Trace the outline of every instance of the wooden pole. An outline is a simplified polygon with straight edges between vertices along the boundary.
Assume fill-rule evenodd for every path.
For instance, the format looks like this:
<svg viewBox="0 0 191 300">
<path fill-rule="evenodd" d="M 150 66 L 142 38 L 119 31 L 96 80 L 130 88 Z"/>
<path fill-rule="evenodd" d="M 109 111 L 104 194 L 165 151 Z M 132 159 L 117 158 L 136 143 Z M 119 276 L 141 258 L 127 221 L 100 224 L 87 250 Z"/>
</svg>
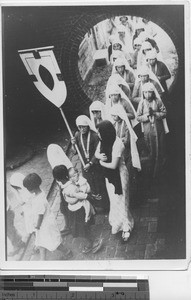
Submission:
<svg viewBox="0 0 191 300">
<path fill-rule="evenodd" d="M 59 108 L 62 116 L 65 122 L 67 128 L 69 132 L 71 138 L 75 138 L 74 137 L 68 123 L 64 113 L 61 107 Z M 75 147 L 78 154 L 80 160 L 83 166 L 84 168 L 85 166 L 85 164 L 81 154 L 77 145 L 75 143 Z"/>
</svg>

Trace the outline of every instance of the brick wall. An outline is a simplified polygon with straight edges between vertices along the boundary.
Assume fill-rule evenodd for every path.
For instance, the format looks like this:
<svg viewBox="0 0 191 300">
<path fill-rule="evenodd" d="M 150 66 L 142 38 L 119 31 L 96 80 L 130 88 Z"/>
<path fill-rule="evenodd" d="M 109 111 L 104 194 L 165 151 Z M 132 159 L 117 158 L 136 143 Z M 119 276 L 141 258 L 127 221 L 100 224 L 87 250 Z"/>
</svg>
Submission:
<svg viewBox="0 0 191 300">
<path fill-rule="evenodd" d="M 177 83 L 171 94 L 172 98 L 177 99 L 177 103 L 180 103 L 179 98 L 184 99 L 184 31 L 183 6 L 175 5 L 171 6 L 165 5 L 128 6 L 124 5 L 122 6 L 80 6 L 76 7 L 72 6 L 35 7 L 6 7 L 3 12 L 3 18 L 5 34 L 4 39 L 5 43 L 4 48 L 5 49 L 3 63 L 5 71 L 5 83 L 4 83 L 6 99 L 6 118 L 8 123 L 11 124 L 10 132 L 18 123 L 21 105 L 22 106 L 25 118 L 19 128 L 27 127 L 22 124 L 30 121 L 29 126 L 34 127 L 37 122 L 44 121 L 45 116 L 54 117 L 60 114 L 48 103 L 44 104 L 46 100 L 35 89 L 24 69 L 17 52 L 20 49 L 24 49 L 49 46 L 54 46 L 54 52 L 62 72 L 67 88 L 67 98 L 64 104 L 64 109 L 71 112 L 71 115 L 88 112 L 87 108 L 91 101 L 86 94 L 87 88 L 86 83 L 82 80 L 78 66 L 78 53 L 80 44 L 88 30 L 100 22 L 115 16 L 124 15 L 130 15 L 145 18 L 152 21 L 163 28 L 173 40 L 179 56 L 179 70 L 177 78 Z M 175 110 L 179 113 L 185 107 L 178 104 Z"/>
<path fill-rule="evenodd" d="M 85 35 L 91 27 L 102 21 L 117 15 L 135 15 L 146 18 L 154 22 L 166 31 L 173 41 L 180 57 L 181 53 L 181 50 L 179 46 L 180 41 L 178 39 L 177 29 L 172 26 L 175 22 L 170 22 L 167 18 L 164 8 L 160 7 L 158 10 L 153 6 L 144 7 L 128 6 L 119 6 L 111 7 L 113 6 L 104 7 L 83 7 L 62 9 L 56 17 L 55 14 L 45 14 L 43 19 L 40 20 L 41 28 L 50 44 L 52 43 L 55 47 L 55 53 L 57 58 L 65 80 L 68 92 L 68 98 L 65 104 L 68 109 L 83 110 L 91 100 L 87 97 L 86 92 L 87 88 L 80 75 L 78 65 L 78 55 L 79 47 Z M 174 10 L 175 18 L 176 19 L 177 14 L 176 10 Z"/>
</svg>

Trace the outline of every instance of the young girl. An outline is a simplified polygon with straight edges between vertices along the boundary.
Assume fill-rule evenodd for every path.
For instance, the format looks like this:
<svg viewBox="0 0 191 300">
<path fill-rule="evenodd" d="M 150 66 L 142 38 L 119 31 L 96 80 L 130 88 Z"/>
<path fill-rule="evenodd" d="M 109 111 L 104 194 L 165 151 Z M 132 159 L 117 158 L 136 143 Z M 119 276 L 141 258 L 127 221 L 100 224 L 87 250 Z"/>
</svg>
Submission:
<svg viewBox="0 0 191 300">
<path fill-rule="evenodd" d="M 126 60 L 120 57 L 116 59 L 114 63 L 113 74 L 119 74 L 126 82 L 129 86 L 132 92 L 134 86 L 135 80 L 134 72 L 132 68 L 127 64 Z"/>
<path fill-rule="evenodd" d="M 105 104 L 104 105 L 101 101 L 97 101 L 97 100 L 93 102 L 92 103 L 89 108 L 90 117 L 91 121 L 93 124 L 96 130 L 98 124 L 102 121 L 106 119 L 107 118 Z"/>
<path fill-rule="evenodd" d="M 138 121 L 143 124 L 144 135 L 144 139 L 147 147 L 149 151 L 149 155 L 151 163 L 151 173 L 154 178 L 163 167 L 165 163 L 166 159 L 165 148 L 165 129 L 163 120 L 166 116 L 166 109 L 161 99 L 156 97 L 157 93 L 155 88 L 152 83 L 144 83 L 142 90 L 142 99 L 138 105 L 137 116 Z"/>
<path fill-rule="evenodd" d="M 130 201 L 135 199 L 136 194 L 137 186 L 137 175 L 139 174 L 136 172 L 141 170 L 141 164 L 136 142 L 137 142 L 137 137 L 134 131 L 131 126 L 129 121 L 122 106 L 116 104 L 111 108 L 110 113 L 112 117 L 114 122 L 113 124 L 116 130 L 116 133 L 123 143 L 125 147 L 124 153 L 124 157 L 126 165 L 128 170 L 129 176 L 129 186 Z"/>
<path fill-rule="evenodd" d="M 115 128 L 116 132 L 116 135 L 120 138 L 124 145 L 125 146 L 124 157 L 128 170 L 129 172 L 130 170 L 131 159 L 130 146 L 130 135 L 129 130 L 125 121 L 122 116 L 123 112 L 125 112 L 122 106 L 118 104 L 114 105 L 113 105 L 110 111 L 111 116 L 113 120 L 113 124 Z"/>
<path fill-rule="evenodd" d="M 106 88 L 106 110 L 109 111 L 113 105 L 118 104 L 122 105 L 124 109 L 126 112 L 127 116 L 133 125 L 137 124 L 137 119 L 134 123 L 136 113 L 134 108 L 130 100 L 127 97 L 126 99 L 122 97 L 122 93 L 124 94 L 121 88 L 115 83 L 111 84 L 108 84 Z"/>
<path fill-rule="evenodd" d="M 74 139 L 71 140 L 72 144 L 77 144 L 80 152 L 85 163 L 85 167 L 82 170 L 82 174 L 84 178 L 86 178 L 90 186 L 92 194 L 99 196 L 101 196 L 101 204 L 104 212 L 107 212 L 109 209 L 109 201 L 104 181 L 103 173 L 98 161 L 95 156 L 95 152 L 99 141 L 99 136 L 98 138 L 97 132 L 94 131 L 94 127 L 92 123 L 88 117 L 84 115 L 77 117 L 76 122 L 79 131 L 76 132 Z"/>
<path fill-rule="evenodd" d="M 62 243 L 61 235 L 56 223 L 55 217 L 47 200 L 44 191 L 41 190 L 40 186 L 42 181 L 38 174 L 32 173 L 25 177 L 23 181 L 23 185 L 29 192 L 31 196 L 30 200 L 31 202 L 31 221 L 33 232 L 37 233 L 36 234 L 35 245 L 40 251 L 40 260 L 46 260 L 46 250 L 53 251 L 57 249 L 63 252 L 62 259 L 68 259 L 72 257 L 72 253 L 71 250 L 66 249 Z"/>
<path fill-rule="evenodd" d="M 56 166 L 53 170 L 53 176 L 60 184 L 64 198 L 68 204 L 70 212 L 72 232 L 73 237 L 78 237 L 80 236 L 86 238 L 86 244 L 81 252 L 86 253 L 93 251 L 93 253 L 98 251 L 101 247 L 100 243 L 93 243 L 91 231 L 90 227 L 93 223 L 93 215 L 95 214 L 94 210 L 92 206 L 87 199 L 89 190 L 89 185 L 85 184 L 84 180 L 81 184 L 82 185 L 81 189 L 86 190 L 86 192 L 80 191 L 80 187 L 77 186 L 77 182 L 79 179 L 73 168 L 69 172 L 65 165 Z M 70 172 L 70 178 L 68 177 Z"/>
<path fill-rule="evenodd" d="M 112 227 L 112 234 L 116 234 L 117 232 L 122 231 L 122 237 L 124 241 L 127 241 L 129 237 L 134 225 L 134 221 L 129 209 L 129 176 L 127 168 L 125 164 L 123 154 L 124 150 L 124 146 L 122 141 L 116 136 L 115 128 L 110 121 L 105 120 L 100 123 L 98 131 L 100 138 L 100 142 L 97 148 L 95 156 L 100 160 L 100 164 L 103 168 L 106 181 L 107 190 L 109 195 L 110 203 L 109 222 Z"/>
</svg>

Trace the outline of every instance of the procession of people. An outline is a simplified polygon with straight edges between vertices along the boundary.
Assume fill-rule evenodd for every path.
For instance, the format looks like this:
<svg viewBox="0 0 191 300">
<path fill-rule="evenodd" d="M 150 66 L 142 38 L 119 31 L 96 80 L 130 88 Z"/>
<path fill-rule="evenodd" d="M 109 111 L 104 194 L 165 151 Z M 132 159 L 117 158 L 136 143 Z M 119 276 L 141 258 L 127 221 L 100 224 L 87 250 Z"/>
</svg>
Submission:
<svg viewBox="0 0 191 300">
<path fill-rule="evenodd" d="M 151 182 L 164 174 L 167 159 L 166 150 L 166 135 L 169 131 L 166 118 L 168 114 L 166 103 L 168 103 L 168 88 L 166 82 L 171 76 L 170 71 L 162 59 L 162 55 L 159 46 L 143 24 L 133 32 L 131 24 L 127 22 L 128 18 L 121 18 L 118 26 L 110 38 L 110 44 L 108 48 L 109 62 L 112 66 L 112 71 L 105 87 L 105 99 L 93 101 L 88 107 L 89 113 L 85 115 L 79 115 L 76 119 L 76 130 L 71 139 L 71 152 L 80 154 L 79 158 L 81 162 L 80 170 L 76 170 L 62 148 L 59 156 L 56 147 L 47 147 L 47 158 L 52 168 L 52 177 L 57 183 L 61 194 L 60 208 L 65 220 L 66 228 L 73 237 L 84 236 L 86 241 L 82 250 L 82 254 L 95 253 L 102 250 L 103 240 L 94 240 L 91 233 L 91 227 L 94 223 L 96 214 L 107 214 L 113 236 L 120 232 L 123 242 L 128 243 L 135 224 L 133 213 L 133 204 L 137 195 L 132 192 L 132 185 L 136 183 L 136 188 L 139 189 L 138 179 L 144 167 L 142 163 L 142 147 L 146 149 L 149 168 L 148 174 Z M 23 227 L 23 235 L 27 236 L 35 232 L 35 245 L 40 251 L 41 260 L 46 260 L 46 250 L 53 251 L 58 248 L 63 254 L 62 259 L 67 260 L 72 258 L 71 250 L 64 245 L 54 216 L 45 194 L 40 187 L 42 180 L 37 173 L 32 173 L 25 176 L 18 174 L 11 179 L 10 184 L 18 200 L 22 203 Z M 13 180 L 18 178 L 22 178 L 21 183 Z"/>
</svg>

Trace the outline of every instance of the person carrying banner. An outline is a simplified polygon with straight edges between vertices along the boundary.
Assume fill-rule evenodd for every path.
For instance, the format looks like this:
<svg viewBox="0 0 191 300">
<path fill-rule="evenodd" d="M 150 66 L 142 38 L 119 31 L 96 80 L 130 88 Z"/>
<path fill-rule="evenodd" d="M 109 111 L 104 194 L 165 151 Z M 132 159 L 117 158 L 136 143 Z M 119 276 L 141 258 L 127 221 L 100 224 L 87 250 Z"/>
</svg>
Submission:
<svg viewBox="0 0 191 300">
<path fill-rule="evenodd" d="M 87 180 L 90 185 L 91 190 L 97 200 L 97 210 L 102 209 L 104 213 L 109 211 L 109 201 L 105 183 L 103 179 L 103 173 L 98 161 L 95 156 L 95 152 L 99 141 L 99 138 L 92 122 L 88 117 L 84 115 L 79 115 L 76 120 L 76 124 L 79 130 L 75 133 L 75 137 L 70 140 L 73 146 L 77 143 L 80 152 L 85 163 L 85 168 L 82 167 L 82 174 Z M 75 148 L 72 149 L 75 151 Z"/>
</svg>

